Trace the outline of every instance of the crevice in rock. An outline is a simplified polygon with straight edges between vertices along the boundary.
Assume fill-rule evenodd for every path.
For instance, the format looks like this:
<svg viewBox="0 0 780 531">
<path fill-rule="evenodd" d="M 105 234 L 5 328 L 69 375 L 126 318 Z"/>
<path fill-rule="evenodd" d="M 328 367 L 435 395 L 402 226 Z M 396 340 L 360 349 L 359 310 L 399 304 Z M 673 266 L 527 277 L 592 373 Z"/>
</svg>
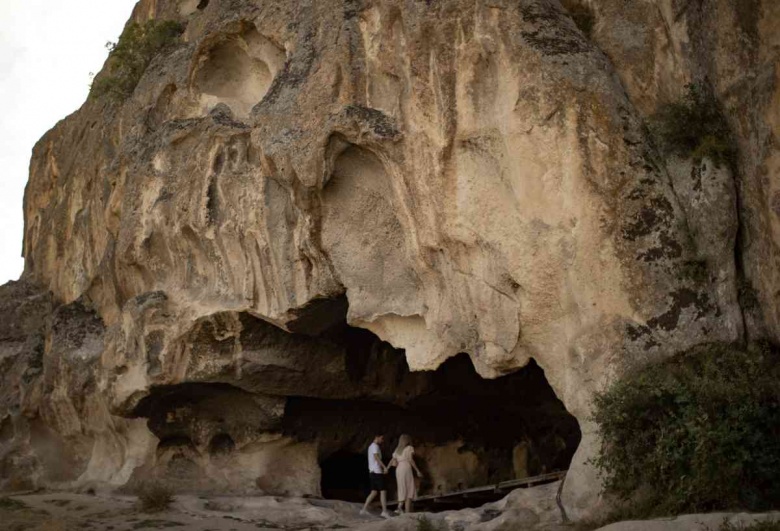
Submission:
<svg viewBox="0 0 780 531">
<path fill-rule="evenodd" d="M 213 225 L 217 222 L 219 215 L 219 207 L 217 183 L 216 182 L 216 175 L 211 178 L 207 189 L 206 208 L 206 212 L 209 225 Z"/>
<path fill-rule="evenodd" d="M 3 444 L 13 439 L 15 432 L 11 415 L 7 415 L 0 420 L 0 444 Z"/>
<path fill-rule="evenodd" d="M 733 166 L 732 172 L 734 179 L 736 206 L 737 217 L 736 215 L 737 230 L 734 245 L 734 253 L 735 275 L 737 287 L 737 301 L 742 322 L 742 347 L 745 348 L 751 342 L 750 327 L 748 321 L 748 314 L 759 309 L 757 294 L 746 274 L 743 258 L 743 250 L 746 242 L 745 225 L 743 218 L 743 211 L 741 183 L 736 165 Z"/>
</svg>

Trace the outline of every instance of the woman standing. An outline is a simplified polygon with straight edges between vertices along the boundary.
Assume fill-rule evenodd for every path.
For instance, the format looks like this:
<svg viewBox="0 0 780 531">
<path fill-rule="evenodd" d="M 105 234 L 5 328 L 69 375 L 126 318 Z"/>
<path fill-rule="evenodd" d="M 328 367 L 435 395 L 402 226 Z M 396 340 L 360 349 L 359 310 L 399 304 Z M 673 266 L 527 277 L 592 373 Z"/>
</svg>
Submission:
<svg viewBox="0 0 780 531">
<path fill-rule="evenodd" d="M 417 496 L 413 470 L 417 473 L 418 477 L 422 477 L 422 474 L 414 462 L 414 449 L 411 443 L 411 436 L 404 434 L 400 436 L 398 445 L 393 454 L 393 462 L 396 466 L 396 473 L 398 496 L 398 512 L 401 513 L 405 512 L 410 514 L 411 510 L 412 500 Z"/>
</svg>

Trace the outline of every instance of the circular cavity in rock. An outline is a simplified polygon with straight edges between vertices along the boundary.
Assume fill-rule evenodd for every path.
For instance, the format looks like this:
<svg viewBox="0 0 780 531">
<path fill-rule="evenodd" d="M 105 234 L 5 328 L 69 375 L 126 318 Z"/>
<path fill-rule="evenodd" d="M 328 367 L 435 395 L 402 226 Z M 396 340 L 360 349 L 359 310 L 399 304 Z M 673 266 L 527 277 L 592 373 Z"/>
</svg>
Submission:
<svg viewBox="0 0 780 531">
<path fill-rule="evenodd" d="M 231 454 L 235 448 L 235 443 L 229 434 L 221 433 L 214 436 L 209 444 L 209 454 L 213 456 L 219 456 Z"/>
<path fill-rule="evenodd" d="M 194 89 L 199 95 L 201 109 L 205 114 L 220 103 L 227 104 L 236 115 L 244 117 L 248 115 L 254 105 L 260 102 L 268 91 L 276 75 L 284 64 L 285 55 L 283 50 L 252 28 L 241 33 L 227 36 L 215 44 L 201 55 L 194 79 Z"/>
</svg>

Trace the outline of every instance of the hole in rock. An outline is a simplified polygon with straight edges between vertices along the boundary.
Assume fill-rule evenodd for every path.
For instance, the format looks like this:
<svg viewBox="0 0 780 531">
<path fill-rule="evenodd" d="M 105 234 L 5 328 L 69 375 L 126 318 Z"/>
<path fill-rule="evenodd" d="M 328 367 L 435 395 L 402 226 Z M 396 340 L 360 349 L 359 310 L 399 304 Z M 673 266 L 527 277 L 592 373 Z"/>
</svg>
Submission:
<svg viewBox="0 0 780 531">
<path fill-rule="evenodd" d="M 129 415 L 148 418 L 148 426 L 166 447 L 186 436 L 188 450 L 174 452 L 189 461 L 178 477 L 199 474 L 198 486 L 214 481 L 215 489 L 245 491 L 260 485 L 266 494 L 320 496 L 358 502 L 369 492 L 367 447 L 376 434 L 384 434 L 383 457 L 388 462 L 402 432 L 412 435 L 417 464 L 425 475 L 419 485 L 419 495 L 439 495 L 567 469 L 582 436 L 577 422 L 556 396 L 543 371 L 532 359 L 525 368 L 492 380 L 480 378 L 466 353 L 450 359 L 434 372 L 410 372 L 402 350 L 396 349 L 370 332 L 346 325 L 346 301 L 337 298 L 318 302 L 300 310 L 290 328 L 299 332 L 293 334 L 248 314 L 219 313 L 200 320 L 185 339 L 193 362 L 184 377 L 201 381 L 153 388 Z M 455 499 L 453 504 L 440 502 L 426 510 L 479 505 L 506 495 L 488 488 L 483 495 Z M 388 499 L 395 499 L 393 470 L 388 478 Z M 239 356 L 223 351 L 226 344 L 236 348 Z"/>
<path fill-rule="evenodd" d="M 200 0 L 200 1 L 197 6 L 198 11 L 199 10 L 202 10 L 206 8 L 209 4 L 209 0 Z"/>
<path fill-rule="evenodd" d="M 0 445 L 13 439 L 15 432 L 12 419 L 11 419 L 10 415 L 3 418 L 0 422 Z"/>
<path fill-rule="evenodd" d="M 205 52 L 200 61 L 194 79 L 195 88 L 200 94 L 201 105 L 206 113 L 220 103 L 228 105 L 235 114 L 244 117 L 248 115 L 253 106 L 260 102 L 267 92 L 278 71 L 283 67 L 286 57 L 284 51 L 268 39 L 259 34 L 255 29 L 251 28 L 241 33 L 227 36 Z"/>
<path fill-rule="evenodd" d="M 230 454 L 235 448 L 235 444 L 232 438 L 228 435 L 223 433 L 224 434 L 219 434 L 213 437 L 209 445 L 209 453 L 213 456 L 218 456 Z"/>
</svg>

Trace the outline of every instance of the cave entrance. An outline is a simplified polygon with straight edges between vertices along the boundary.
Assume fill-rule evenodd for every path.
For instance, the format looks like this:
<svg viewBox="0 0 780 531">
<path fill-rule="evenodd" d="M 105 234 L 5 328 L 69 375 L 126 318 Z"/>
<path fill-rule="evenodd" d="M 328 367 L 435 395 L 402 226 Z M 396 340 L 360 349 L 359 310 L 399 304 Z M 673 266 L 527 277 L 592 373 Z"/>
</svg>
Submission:
<svg viewBox="0 0 780 531">
<path fill-rule="evenodd" d="M 384 434 L 383 457 L 388 462 L 402 433 L 411 434 L 416 451 L 416 461 L 424 476 L 418 485 L 418 495 L 438 495 L 567 470 L 581 437 L 578 422 L 565 408 L 550 386 L 541 367 L 533 360 L 525 367 L 511 374 L 491 380 L 480 378 L 467 354 L 455 356 L 433 372 L 409 372 L 404 354 L 367 331 L 344 326 L 338 334 L 329 331 L 329 340 L 342 344 L 346 352 L 345 369 L 355 389 L 353 398 L 329 399 L 295 396 L 288 397 L 283 422 L 284 434 L 301 441 L 316 441 L 319 448 L 323 498 L 362 502 L 368 493 L 367 448 L 376 434 Z M 438 505 L 440 509 L 480 504 L 504 496 L 505 492 Z M 395 500 L 394 469 L 388 476 L 388 500 Z"/>
<path fill-rule="evenodd" d="M 258 489 L 269 495 L 315 496 L 361 503 L 369 491 L 367 449 L 376 434 L 384 434 L 383 455 L 387 464 L 403 432 L 412 435 L 417 464 L 424 475 L 418 486 L 419 496 L 434 496 L 507 482 L 567 469 L 582 436 L 577 422 L 553 392 L 541 367 L 532 360 L 522 369 L 489 381 L 478 376 L 467 353 L 448 359 L 437 371 L 410 372 L 404 353 L 367 331 L 346 325 L 346 299 L 320 301 L 307 307 L 286 331 L 248 314 L 218 313 L 199 322 L 185 341 L 193 358 L 210 360 L 208 375 L 193 373 L 202 381 L 155 387 L 134 408 L 133 416 L 147 418 L 150 430 L 159 438 L 156 473 L 173 477 L 186 476 L 195 489 L 248 492 Z M 394 470 L 387 477 L 388 500 L 395 500 Z M 489 501 L 475 498 L 458 502 L 464 504 Z M 453 508 L 459 505 L 439 504 L 439 508 Z"/>
</svg>

